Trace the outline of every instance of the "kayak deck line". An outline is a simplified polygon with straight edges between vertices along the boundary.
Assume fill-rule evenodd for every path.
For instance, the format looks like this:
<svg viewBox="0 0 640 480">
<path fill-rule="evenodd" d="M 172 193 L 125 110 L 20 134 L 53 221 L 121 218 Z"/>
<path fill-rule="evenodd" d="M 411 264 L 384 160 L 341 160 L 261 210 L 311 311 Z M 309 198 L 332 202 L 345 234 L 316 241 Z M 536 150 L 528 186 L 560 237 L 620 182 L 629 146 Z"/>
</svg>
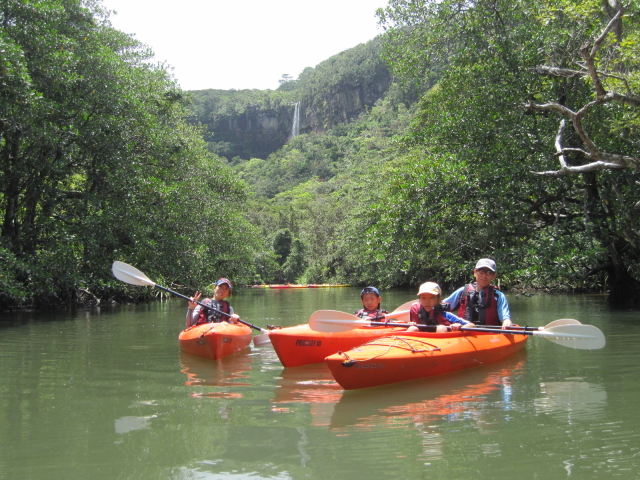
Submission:
<svg viewBox="0 0 640 480">
<path fill-rule="evenodd" d="M 413 353 L 418 353 L 440 351 L 441 348 L 425 341 L 417 339 L 410 339 L 406 337 L 398 337 L 393 335 L 375 339 L 365 343 L 354 349 L 359 351 L 360 347 L 369 346 L 384 346 L 388 347 L 387 350 L 369 358 L 356 360 L 350 358 L 347 353 L 339 351 L 337 354 L 342 355 L 348 360 L 343 361 L 343 366 L 348 367 L 355 365 L 358 361 L 367 362 L 386 355 L 393 348 L 395 348 L 407 350 Z M 421 344 L 427 347 L 424 348 L 420 348 L 413 345 L 415 344 Z"/>
</svg>

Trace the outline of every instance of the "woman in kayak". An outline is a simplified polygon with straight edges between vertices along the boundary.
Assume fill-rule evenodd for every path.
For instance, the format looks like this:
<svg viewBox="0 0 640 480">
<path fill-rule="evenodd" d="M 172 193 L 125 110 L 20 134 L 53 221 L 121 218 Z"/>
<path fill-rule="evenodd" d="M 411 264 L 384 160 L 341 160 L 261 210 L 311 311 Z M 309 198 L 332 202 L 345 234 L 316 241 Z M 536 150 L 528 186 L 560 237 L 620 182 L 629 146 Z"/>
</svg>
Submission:
<svg viewBox="0 0 640 480">
<path fill-rule="evenodd" d="M 434 330 L 425 328 L 427 326 L 436 327 L 435 332 L 442 333 L 449 331 L 458 331 L 462 325 L 473 326 L 474 324 L 456 316 L 443 308 L 441 304 L 441 290 L 438 284 L 431 282 L 426 282 L 420 286 L 418 294 L 418 302 L 412 305 L 410 311 L 410 321 L 413 325 L 407 329 L 408 332 L 415 331 L 423 331 Z"/>
<path fill-rule="evenodd" d="M 360 297 L 362 302 L 363 308 L 356 312 L 355 315 L 361 318 L 376 318 L 384 316 L 388 312 L 380 308 L 381 301 L 381 297 L 377 288 L 373 287 L 367 287 L 362 290 Z"/>
<path fill-rule="evenodd" d="M 191 299 L 186 316 L 186 327 L 206 323 L 227 321 L 229 323 L 236 323 L 240 317 L 234 313 L 233 309 L 225 298 L 230 297 L 232 286 L 232 282 L 225 278 L 220 278 L 215 283 L 213 300 L 208 298 L 201 302 L 216 310 L 206 309 L 195 303 L 201 298 L 202 294 L 197 291 Z"/>
</svg>

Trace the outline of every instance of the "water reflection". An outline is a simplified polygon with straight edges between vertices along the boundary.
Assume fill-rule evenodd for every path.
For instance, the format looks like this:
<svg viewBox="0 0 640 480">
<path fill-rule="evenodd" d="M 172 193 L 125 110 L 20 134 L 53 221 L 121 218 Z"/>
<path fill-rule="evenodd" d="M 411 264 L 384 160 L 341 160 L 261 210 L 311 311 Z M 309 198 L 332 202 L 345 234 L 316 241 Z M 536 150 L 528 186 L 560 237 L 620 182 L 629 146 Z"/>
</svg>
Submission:
<svg viewBox="0 0 640 480">
<path fill-rule="evenodd" d="M 130 431 L 147 429 L 150 428 L 150 420 L 158 417 L 156 415 L 152 415 L 150 416 L 144 416 L 140 417 L 136 416 L 127 416 L 119 418 L 115 420 L 115 432 L 118 434 L 122 434 L 130 432 Z"/>
<path fill-rule="evenodd" d="M 252 364 L 252 356 L 245 354 L 232 355 L 216 361 L 180 352 L 181 372 L 187 375 L 185 385 L 193 387 L 235 387 L 252 385 L 249 381 Z M 190 395 L 196 397 L 229 398 L 243 398 L 242 394 L 238 392 L 230 392 L 226 388 L 222 390 L 192 391 Z"/>
<path fill-rule="evenodd" d="M 524 352 L 502 362 L 483 367 L 448 375 L 371 390 L 368 395 L 366 391 L 346 392 L 336 406 L 330 425 L 333 430 L 347 427 L 368 430 L 381 425 L 412 425 L 422 432 L 432 423 L 449 422 L 460 420 L 474 420 L 481 431 L 489 429 L 494 422 L 490 416 L 497 413 L 502 419 L 511 408 L 512 377 L 521 371 L 524 366 L 526 353 Z"/>
<path fill-rule="evenodd" d="M 366 431 L 378 426 L 414 426 L 425 436 L 427 445 L 433 442 L 432 433 L 427 427 L 435 420 L 449 422 L 474 419 L 480 429 L 491 429 L 492 420 L 484 418 L 491 409 L 485 408 L 488 401 L 494 409 L 498 405 L 501 417 L 512 408 L 512 386 L 511 377 L 521 371 L 525 364 L 526 352 L 521 353 L 496 364 L 443 376 L 384 387 L 346 392 L 336 383 L 327 367 L 323 364 L 284 369 L 276 381 L 276 387 L 271 403 L 273 412 L 289 413 L 288 404 L 303 403 L 309 405 L 313 426 L 326 426 L 335 431 L 342 429 L 352 432 L 360 430 Z"/>
<path fill-rule="evenodd" d="M 343 390 L 333 378 L 326 364 L 314 364 L 291 368 L 284 368 L 281 373 L 276 379 L 276 387 L 273 395 L 271 412 L 290 413 L 290 409 L 282 404 L 306 403 L 310 405 L 310 411 L 312 419 L 311 426 L 328 426 L 332 415 L 334 406 L 342 398 Z"/>
<path fill-rule="evenodd" d="M 563 382 L 548 382 L 540 383 L 540 389 L 542 397 L 534 400 L 535 409 L 537 413 L 560 413 L 564 415 L 569 412 L 572 416 L 582 416 L 586 418 L 592 418 L 598 415 L 604 414 L 607 401 L 607 394 L 603 387 L 599 385 L 595 385 L 579 379 L 573 379 Z"/>
</svg>

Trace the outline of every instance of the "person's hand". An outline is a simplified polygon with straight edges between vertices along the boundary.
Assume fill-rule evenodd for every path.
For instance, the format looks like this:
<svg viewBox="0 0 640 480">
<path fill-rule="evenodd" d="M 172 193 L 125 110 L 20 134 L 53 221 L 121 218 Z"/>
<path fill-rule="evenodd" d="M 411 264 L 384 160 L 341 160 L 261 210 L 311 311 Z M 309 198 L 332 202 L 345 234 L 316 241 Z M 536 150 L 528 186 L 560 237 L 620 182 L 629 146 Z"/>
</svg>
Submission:
<svg viewBox="0 0 640 480">
<path fill-rule="evenodd" d="M 190 298 L 188 309 L 195 309 L 197 305 L 196 301 L 197 302 L 200 299 L 202 295 L 200 292 L 196 291 L 193 297 Z"/>
<path fill-rule="evenodd" d="M 436 328 L 436 333 L 445 333 L 449 331 L 448 327 L 444 325 L 438 325 Z M 453 331 L 453 324 L 452 326 L 451 325 Z"/>
<path fill-rule="evenodd" d="M 229 323 L 238 323 L 239 318 L 240 319 L 239 315 L 235 314 L 232 314 L 229 318 Z"/>
<path fill-rule="evenodd" d="M 507 329 L 513 325 L 512 321 L 509 319 L 505 319 L 502 324 L 502 329 Z"/>
<path fill-rule="evenodd" d="M 455 332 L 460 331 L 461 327 L 461 324 L 455 324 L 455 323 L 450 325 L 451 329 L 451 331 Z"/>
</svg>

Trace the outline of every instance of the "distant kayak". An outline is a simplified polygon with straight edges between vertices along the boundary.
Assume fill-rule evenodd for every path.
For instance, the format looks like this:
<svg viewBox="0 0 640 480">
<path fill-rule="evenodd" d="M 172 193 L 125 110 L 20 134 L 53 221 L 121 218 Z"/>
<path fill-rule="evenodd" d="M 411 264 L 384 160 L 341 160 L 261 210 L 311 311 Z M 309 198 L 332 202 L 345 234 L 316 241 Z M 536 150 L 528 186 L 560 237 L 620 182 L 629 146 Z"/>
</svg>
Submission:
<svg viewBox="0 0 640 480">
<path fill-rule="evenodd" d="M 351 287 L 353 284 L 344 284 L 338 283 L 340 284 L 275 284 L 255 285 L 251 285 L 247 287 L 254 288 L 278 289 L 297 288 L 309 288 L 332 287 Z"/>
<path fill-rule="evenodd" d="M 232 354 L 237 353 L 248 347 L 252 339 L 252 332 L 250 327 L 242 324 L 230 324 L 226 322 L 208 323 L 190 327 L 182 331 L 179 336 L 180 349 L 187 353 L 214 360 L 218 360 Z"/>
<path fill-rule="evenodd" d="M 387 334 L 346 351 L 330 355 L 325 360 L 335 379 L 346 390 L 366 388 L 445 374 L 451 372 L 497 361 L 507 357 L 524 348 L 528 337 L 524 335 L 511 335 L 487 333 L 463 332 L 436 333 L 426 332 L 414 332 L 400 334 Z"/>
</svg>

